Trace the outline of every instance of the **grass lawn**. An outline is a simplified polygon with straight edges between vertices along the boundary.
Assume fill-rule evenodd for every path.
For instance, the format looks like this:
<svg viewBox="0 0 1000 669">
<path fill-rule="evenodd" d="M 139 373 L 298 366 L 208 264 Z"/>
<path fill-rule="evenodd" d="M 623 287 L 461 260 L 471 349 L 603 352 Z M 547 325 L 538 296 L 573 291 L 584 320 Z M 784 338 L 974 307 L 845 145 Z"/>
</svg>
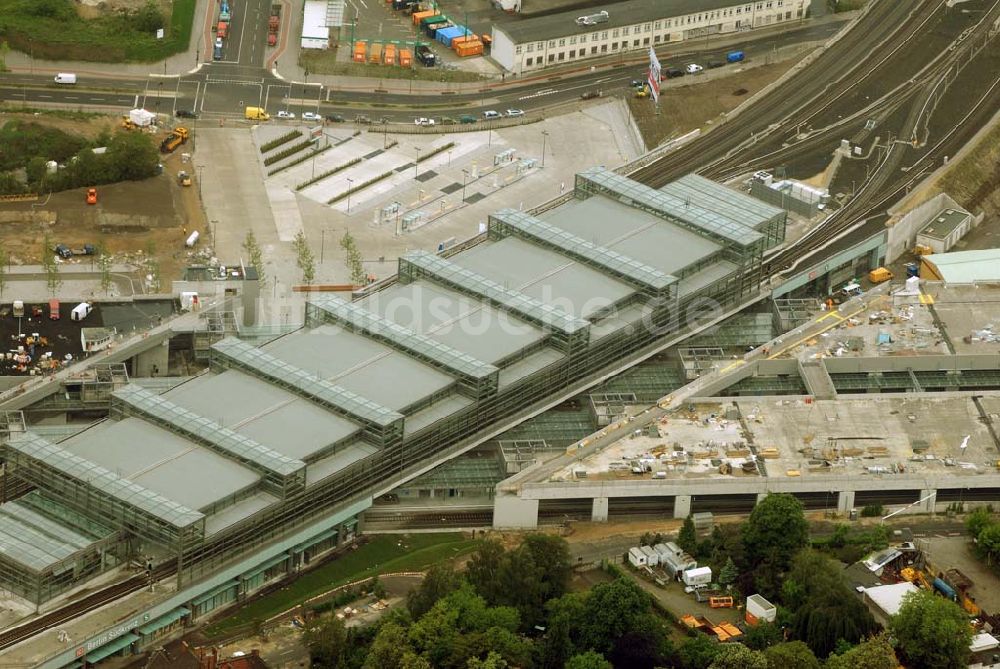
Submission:
<svg viewBox="0 0 1000 669">
<path fill-rule="evenodd" d="M 109 11 L 97 17 L 85 19 L 78 15 L 71 0 L 0 0 L 0 33 L 11 48 L 33 55 L 34 59 L 115 62 L 154 62 L 187 50 L 190 41 L 196 0 L 174 0 L 168 16 L 164 15 L 167 24 L 164 39 L 157 40 L 154 32 L 136 29 L 134 18 Z"/>
<path fill-rule="evenodd" d="M 432 533 L 411 535 L 379 535 L 357 550 L 349 552 L 314 570 L 307 572 L 284 588 L 249 603 L 234 614 L 207 627 L 203 632 L 210 637 L 222 636 L 240 627 L 255 624 L 290 608 L 312 597 L 344 584 L 382 573 L 422 570 L 435 563 L 465 555 L 473 551 L 479 543 L 458 533 Z"/>
</svg>

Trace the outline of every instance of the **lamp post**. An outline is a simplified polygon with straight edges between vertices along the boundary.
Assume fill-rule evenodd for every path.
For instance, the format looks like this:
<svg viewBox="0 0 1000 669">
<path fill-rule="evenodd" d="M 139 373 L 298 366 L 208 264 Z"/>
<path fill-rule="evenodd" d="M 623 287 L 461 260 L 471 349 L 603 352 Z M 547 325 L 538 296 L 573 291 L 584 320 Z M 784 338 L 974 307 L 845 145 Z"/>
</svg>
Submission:
<svg viewBox="0 0 1000 669">
<path fill-rule="evenodd" d="M 325 228 L 322 228 L 321 231 L 321 266 L 324 262 L 325 254 Z"/>
<path fill-rule="evenodd" d="M 414 168 L 414 178 L 416 178 L 418 174 L 418 170 L 420 155 L 420 147 L 414 147 L 416 154 L 416 158 Z"/>
<path fill-rule="evenodd" d="M 463 178 L 462 201 L 463 205 L 465 203 L 466 195 L 466 187 L 468 174 L 468 170 L 462 168 Z"/>
<path fill-rule="evenodd" d="M 541 166 L 544 167 L 545 165 L 545 155 L 547 142 L 547 138 L 549 134 L 547 130 L 542 130 L 541 133 L 543 138 L 542 157 Z"/>
<path fill-rule="evenodd" d="M 347 199 L 347 213 L 349 216 L 350 210 L 350 201 L 352 186 L 354 180 L 350 178 L 347 178 L 348 186 L 349 184 Z"/>
</svg>

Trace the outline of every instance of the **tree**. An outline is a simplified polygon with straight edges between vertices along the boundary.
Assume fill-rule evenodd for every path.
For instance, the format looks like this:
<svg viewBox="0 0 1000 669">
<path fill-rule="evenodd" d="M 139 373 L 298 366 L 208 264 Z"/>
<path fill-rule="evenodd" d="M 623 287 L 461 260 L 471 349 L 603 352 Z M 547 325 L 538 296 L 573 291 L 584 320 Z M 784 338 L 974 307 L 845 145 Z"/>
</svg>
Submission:
<svg viewBox="0 0 1000 669">
<path fill-rule="evenodd" d="M 965 525 L 969 533 L 972 537 L 977 538 L 983 530 L 997 522 L 989 510 L 982 507 L 978 507 L 969 514 L 965 521 Z"/>
<path fill-rule="evenodd" d="M 1 241 L 0 244 L 0 296 L 2 294 L 7 282 L 7 273 L 10 261 L 10 257 L 9 253 Z"/>
<path fill-rule="evenodd" d="M 112 259 L 103 242 L 99 242 L 95 250 L 97 257 L 98 267 L 100 275 L 100 285 L 106 296 L 109 294 L 112 283 L 113 283 L 111 270 L 112 266 Z"/>
<path fill-rule="evenodd" d="M 297 259 L 297 265 L 302 273 L 302 282 L 305 284 L 312 284 L 315 278 L 315 259 L 303 231 L 300 230 L 296 235 L 293 242 L 293 247 L 296 253 Z"/>
<path fill-rule="evenodd" d="M 565 669 L 612 669 L 613 665 L 609 662 L 601 655 L 593 651 L 586 651 L 588 652 L 575 655 L 568 660 L 565 664 Z"/>
<path fill-rule="evenodd" d="M 252 230 L 248 230 L 245 237 L 242 247 L 247 253 L 249 257 L 249 264 L 253 266 L 257 273 L 260 284 L 264 284 L 265 278 L 263 254 L 261 249 Z"/>
<path fill-rule="evenodd" d="M 678 535 L 677 542 L 678 546 L 688 553 L 694 555 L 697 551 L 697 536 L 694 524 L 693 517 L 689 514 L 685 519 Z"/>
<path fill-rule="evenodd" d="M 43 239 L 41 252 L 42 254 L 42 265 L 46 280 L 46 285 L 51 295 L 55 295 L 62 283 L 62 281 L 59 276 L 59 270 L 55 259 L 52 242 L 50 236 L 46 233 Z"/>
<path fill-rule="evenodd" d="M 969 657 L 972 629 L 968 622 L 968 616 L 958 605 L 927 590 L 922 590 L 905 596 L 899 611 L 889 622 L 889 629 L 896 640 L 899 653 L 906 666 L 916 669 L 942 669 L 967 666 Z"/>
<path fill-rule="evenodd" d="M 739 575 L 739 573 L 732 557 L 727 557 L 725 564 L 719 572 L 718 577 L 719 584 L 725 587 L 727 591 L 731 590 Z"/>
<path fill-rule="evenodd" d="M 672 647 L 668 640 L 669 631 L 658 617 L 648 613 L 631 621 L 631 628 L 613 641 L 613 645 L 607 657 L 615 667 L 626 667 L 630 669 L 652 669 L 663 665 L 672 653 Z"/>
<path fill-rule="evenodd" d="M 808 524 L 804 517 L 802 504 L 792 495 L 772 493 L 759 502 L 742 528 L 746 564 L 755 566 L 753 577 L 758 590 L 766 597 L 777 595 L 781 574 L 786 571 L 796 553 L 808 542 Z"/>
<path fill-rule="evenodd" d="M 401 669 L 404 657 L 408 653 L 414 653 L 408 641 L 406 630 L 400 625 L 393 623 L 387 623 L 381 625 L 370 647 L 362 669 Z"/>
<path fill-rule="evenodd" d="M 977 538 L 977 549 L 986 559 L 988 565 L 992 565 L 994 561 L 1000 559 L 1000 523 L 987 526 L 980 532 Z"/>
<path fill-rule="evenodd" d="M 504 659 L 496 652 L 490 651 L 485 659 L 480 659 L 476 656 L 469 659 L 466 665 L 467 669 L 507 669 L 509 666 L 508 662 Z"/>
<path fill-rule="evenodd" d="M 490 603 L 496 603 L 502 600 L 504 594 L 500 591 L 499 578 L 505 555 L 505 548 L 496 540 L 487 540 L 481 543 L 468 562 L 466 573 L 466 578 L 476 591 Z"/>
<path fill-rule="evenodd" d="M 543 641 L 541 666 L 547 669 L 562 669 L 570 657 L 582 650 L 580 623 L 586 615 L 587 600 L 590 593 L 571 593 L 550 601 L 546 605 L 548 627 Z"/>
<path fill-rule="evenodd" d="M 413 618 L 417 619 L 432 608 L 437 601 L 458 589 L 462 583 L 462 579 L 455 571 L 450 563 L 437 563 L 429 568 L 419 586 L 410 592 L 407 599 L 407 607 Z"/>
<path fill-rule="evenodd" d="M 340 241 L 340 245 L 345 253 L 345 263 L 350 276 L 351 282 L 356 286 L 361 286 L 366 284 L 367 276 L 363 266 L 361 254 L 352 235 L 347 230 Z"/>
<path fill-rule="evenodd" d="M 133 20 L 133 27 L 140 32 L 155 33 L 158 29 L 165 28 L 165 19 L 154 2 L 148 2 L 135 13 Z"/>
<path fill-rule="evenodd" d="M 591 649 L 605 655 L 612 650 L 616 641 L 638 625 L 637 620 L 649 614 L 651 607 L 651 596 L 643 590 L 631 579 L 619 578 L 612 582 L 599 584 L 592 589 L 586 603 L 584 619 L 579 622 L 581 637 L 580 648 Z"/>
<path fill-rule="evenodd" d="M 781 643 L 768 647 L 763 651 L 768 663 L 768 669 L 820 669 L 820 662 L 806 644 L 800 641 L 793 641 L 785 643 Z"/>
<path fill-rule="evenodd" d="M 721 646 L 702 633 L 698 633 L 684 642 L 678 649 L 678 653 L 682 666 L 686 669 L 707 669 L 715 659 L 720 650 Z"/>
<path fill-rule="evenodd" d="M 342 621 L 334 616 L 328 616 L 310 621 L 304 631 L 304 639 L 310 653 L 311 662 L 314 667 L 327 668 L 333 669 L 340 666 L 342 662 L 347 649 L 347 633 Z"/>
<path fill-rule="evenodd" d="M 825 657 L 835 650 L 839 639 L 854 644 L 877 631 L 877 626 L 869 611 L 854 594 L 840 566 L 825 555 L 812 550 L 803 550 L 796 556 L 782 588 L 782 601 L 793 612 L 792 631 L 794 638 L 804 641 L 818 657 Z"/>
<path fill-rule="evenodd" d="M 564 538 L 543 534 L 527 535 L 521 546 L 503 555 L 498 576 L 499 590 L 496 603 L 516 607 L 521 615 L 522 630 L 528 630 L 544 622 L 546 601 L 563 596 L 568 586 L 571 572 L 568 546 Z"/>
<path fill-rule="evenodd" d="M 101 163 L 107 165 L 110 174 L 106 175 L 106 180 L 95 181 L 91 183 L 107 183 L 111 181 L 134 180 L 141 180 L 157 175 L 160 157 L 158 151 L 150 136 L 144 133 L 119 132 L 113 136 Z"/>
<path fill-rule="evenodd" d="M 7 71 L 6 60 L 7 55 L 9 54 L 10 48 L 6 40 L 2 40 L 4 41 L 0 41 L 0 72 L 4 72 Z"/>
<path fill-rule="evenodd" d="M 783 639 L 782 629 L 773 623 L 765 622 L 761 622 L 756 625 L 749 628 L 741 640 L 745 645 L 754 650 L 763 650 L 781 643 Z"/>
<path fill-rule="evenodd" d="M 886 633 L 882 633 L 843 653 L 830 656 L 825 664 L 826 669 L 897 669 L 899 663 L 892 645 Z"/>
<path fill-rule="evenodd" d="M 720 647 L 720 651 L 708 669 L 769 669 L 768 660 L 762 652 L 752 650 L 740 644 L 725 644 Z"/>
</svg>

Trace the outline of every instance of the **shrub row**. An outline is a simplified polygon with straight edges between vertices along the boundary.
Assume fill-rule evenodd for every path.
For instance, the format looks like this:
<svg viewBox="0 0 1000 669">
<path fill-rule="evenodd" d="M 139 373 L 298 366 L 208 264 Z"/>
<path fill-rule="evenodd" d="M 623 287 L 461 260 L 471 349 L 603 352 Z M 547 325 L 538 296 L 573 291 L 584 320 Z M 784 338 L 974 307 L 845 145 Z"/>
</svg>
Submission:
<svg viewBox="0 0 1000 669">
<path fill-rule="evenodd" d="M 268 176 L 272 176 L 280 172 L 302 163 L 314 157 L 331 148 L 332 147 L 327 146 L 322 147 L 322 148 L 312 151 L 297 159 L 276 168 L 268 172 Z"/>
<path fill-rule="evenodd" d="M 417 159 L 417 163 L 423 162 L 437 155 L 454 147 L 456 142 L 449 142 L 435 149 L 428 153 L 418 157 Z"/>
<path fill-rule="evenodd" d="M 301 130 L 293 130 L 273 140 L 261 145 L 260 150 L 261 154 L 266 153 L 302 135 L 303 134 Z"/>
<path fill-rule="evenodd" d="M 311 146 L 314 142 L 311 138 L 295 144 L 277 153 L 265 158 L 264 165 L 268 166 L 295 154 Z"/>
<path fill-rule="evenodd" d="M 301 183 L 296 186 L 297 191 L 335 174 L 361 162 L 363 158 L 357 157 L 322 173 L 308 180 Z"/>
<path fill-rule="evenodd" d="M 390 170 L 373 178 L 352 187 L 327 201 L 327 204 L 331 205 L 345 198 L 349 195 L 353 194 L 371 185 L 389 177 L 395 173 L 395 170 Z"/>
</svg>

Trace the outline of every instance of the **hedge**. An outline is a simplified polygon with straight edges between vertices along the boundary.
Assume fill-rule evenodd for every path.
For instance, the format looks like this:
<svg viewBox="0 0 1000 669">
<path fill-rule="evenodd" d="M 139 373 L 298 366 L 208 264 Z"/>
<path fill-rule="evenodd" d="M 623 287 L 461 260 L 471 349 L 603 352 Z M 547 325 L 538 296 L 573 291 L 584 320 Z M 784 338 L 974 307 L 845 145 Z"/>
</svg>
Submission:
<svg viewBox="0 0 1000 669">
<path fill-rule="evenodd" d="M 281 136 L 262 145 L 261 144 L 260 150 L 261 154 L 266 153 L 302 135 L 304 133 L 300 130 L 293 130 Z"/>
<path fill-rule="evenodd" d="M 330 148 L 330 146 L 324 146 L 324 147 L 308 153 L 297 159 L 276 168 L 268 173 L 268 176 L 272 176 L 282 171 L 302 163 L 322 153 Z"/>
<path fill-rule="evenodd" d="M 358 157 L 324 172 L 308 180 L 297 185 L 296 190 L 300 190 L 319 181 L 346 169 L 363 161 L 362 158 Z"/>
<path fill-rule="evenodd" d="M 263 165 L 268 166 L 295 154 L 305 149 L 314 144 L 314 140 L 310 139 L 298 143 L 284 150 L 265 158 Z"/>
<path fill-rule="evenodd" d="M 345 198 L 349 195 L 353 194 L 365 188 L 389 177 L 396 173 L 396 170 L 390 170 L 362 183 L 352 187 L 327 201 L 327 205 L 331 205 Z"/>
</svg>

